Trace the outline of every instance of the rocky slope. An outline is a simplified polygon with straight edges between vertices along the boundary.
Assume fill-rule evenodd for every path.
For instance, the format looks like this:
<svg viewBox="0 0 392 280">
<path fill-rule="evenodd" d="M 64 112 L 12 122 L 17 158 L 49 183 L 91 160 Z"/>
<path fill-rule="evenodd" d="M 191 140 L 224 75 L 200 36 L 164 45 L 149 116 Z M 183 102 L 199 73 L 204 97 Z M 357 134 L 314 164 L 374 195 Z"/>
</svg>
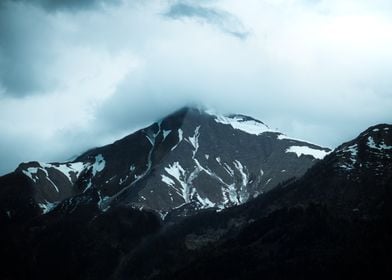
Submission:
<svg viewBox="0 0 392 280">
<path fill-rule="evenodd" d="M 113 279 L 125 279 L 129 277 L 136 279 L 260 279 L 261 275 L 265 279 L 368 279 L 372 277 L 382 278 L 389 273 L 392 253 L 392 125 L 381 124 L 368 129 L 351 141 L 343 144 L 324 159 L 313 167 L 301 178 L 292 182 L 282 184 L 268 193 L 244 204 L 218 213 L 209 211 L 189 218 L 157 235 L 146 245 L 140 246 L 128 254 L 114 272 Z"/>
<path fill-rule="evenodd" d="M 78 195 L 65 198 L 45 215 L 32 197 L 34 190 L 29 176 L 12 173 L 2 178 L 0 220 L 1 224 L 0 245 L 4 268 L 0 272 L 0 278 L 5 279 L 224 279 L 284 279 L 368 279 L 372 277 L 381 278 L 390 272 L 390 261 L 392 252 L 392 126 L 384 124 L 369 128 L 352 141 L 343 144 L 312 167 L 301 178 L 280 183 L 277 187 L 242 204 L 224 209 L 218 212 L 213 208 L 200 209 L 195 215 L 174 220 L 166 217 L 164 224 L 155 213 L 144 209 L 140 210 L 129 204 L 114 203 L 103 211 L 101 207 L 103 189 L 92 187 Z M 93 150 L 78 159 L 91 156 L 95 158 L 97 152 L 105 158 L 104 150 Z M 16 210 L 10 208 L 14 202 L 21 206 Z M 276 138 L 280 136 L 274 132 L 268 132 Z"/>
</svg>

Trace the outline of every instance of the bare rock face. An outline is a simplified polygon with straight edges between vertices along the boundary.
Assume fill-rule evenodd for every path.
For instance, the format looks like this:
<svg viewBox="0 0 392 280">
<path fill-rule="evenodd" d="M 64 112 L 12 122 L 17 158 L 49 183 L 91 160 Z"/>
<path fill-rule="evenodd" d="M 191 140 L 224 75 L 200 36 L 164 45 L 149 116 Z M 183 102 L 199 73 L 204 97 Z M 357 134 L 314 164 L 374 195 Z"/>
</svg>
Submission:
<svg viewBox="0 0 392 280">
<path fill-rule="evenodd" d="M 32 187 L 33 199 L 45 214 L 65 199 L 94 190 L 99 195 L 98 206 L 103 210 L 115 205 L 122 204 L 155 210 L 164 215 L 173 210 L 184 209 L 184 215 L 192 213 L 201 209 L 212 208 L 222 209 L 241 204 L 258 195 L 268 191 L 278 184 L 291 178 L 300 176 L 317 161 L 325 156 L 331 150 L 299 140 L 292 139 L 270 128 L 262 122 L 244 115 L 235 115 L 223 116 L 192 108 L 184 108 L 153 124 L 109 145 L 93 149 L 81 155 L 71 162 L 45 164 L 37 162 L 23 163 L 14 172 L 27 178 Z"/>
</svg>

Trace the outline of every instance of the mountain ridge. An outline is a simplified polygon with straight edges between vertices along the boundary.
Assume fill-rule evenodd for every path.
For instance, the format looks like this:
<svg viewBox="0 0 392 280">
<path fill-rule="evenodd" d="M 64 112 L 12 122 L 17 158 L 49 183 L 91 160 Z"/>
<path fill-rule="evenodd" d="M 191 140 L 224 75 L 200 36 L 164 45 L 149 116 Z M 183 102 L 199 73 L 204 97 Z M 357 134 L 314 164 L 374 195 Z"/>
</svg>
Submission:
<svg viewBox="0 0 392 280">
<path fill-rule="evenodd" d="M 238 205 L 234 205 L 218 211 L 214 208 L 205 208 L 184 216 L 170 212 L 163 221 L 156 212 L 122 203 L 114 204 L 104 211 L 98 206 L 102 199 L 97 188 L 91 187 L 85 192 L 65 199 L 44 215 L 32 199 L 33 182 L 27 175 L 12 173 L 0 178 L 0 241 L 0 247 L 5 260 L 4 269 L 0 271 L 0 279 L 51 279 L 55 276 L 60 279 L 239 279 L 258 279 L 262 276 L 266 279 L 345 279 L 349 278 L 364 279 L 389 275 L 392 243 L 392 124 L 380 124 L 367 129 L 356 138 L 343 144 L 307 170 L 302 177 L 283 181 L 269 191 Z M 193 149 L 186 150 L 192 159 Z M 15 202 L 20 211 L 11 208 Z M 183 147 L 193 146 L 186 142 Z M 296 159 L 296 153 L 290 153 Z"/>
</svg>

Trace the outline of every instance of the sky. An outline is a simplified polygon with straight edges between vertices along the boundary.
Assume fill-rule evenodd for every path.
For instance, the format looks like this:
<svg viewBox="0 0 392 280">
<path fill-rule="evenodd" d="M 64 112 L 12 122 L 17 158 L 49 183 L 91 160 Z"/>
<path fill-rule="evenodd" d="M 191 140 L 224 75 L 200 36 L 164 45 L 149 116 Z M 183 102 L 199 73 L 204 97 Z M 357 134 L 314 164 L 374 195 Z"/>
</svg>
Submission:
<svg viewBox="0 0 392 280">
<path fill-rule="evenodd" d="M 252 116 L 290 136 L 304 139 L 332 148 L 355 137 L 369 126 L 379 123 L 392 123 L 392 1 L 387 0 L 115 0 L 0 0 L 0 175 L 14 170 L 20 162 L 35 160 L 47 162 L 66 160 L 90 148 L 107 144 L 151 123 L 185 105 L 199 104 L 221 113 L 240 113 Z"/>
</svg>

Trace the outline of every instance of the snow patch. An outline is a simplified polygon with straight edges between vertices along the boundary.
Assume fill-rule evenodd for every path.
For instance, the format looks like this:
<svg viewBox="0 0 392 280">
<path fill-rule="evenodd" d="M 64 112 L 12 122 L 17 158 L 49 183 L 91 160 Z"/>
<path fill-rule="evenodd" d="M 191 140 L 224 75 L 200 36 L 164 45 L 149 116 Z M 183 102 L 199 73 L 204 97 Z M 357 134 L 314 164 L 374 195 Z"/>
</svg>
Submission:
<svg viewBox="0 0 392 280">
<path fill-rule="evenodd" d="M 367 144 L 370 148 L 380 150 L 378 151 L 387 150 L 391 150 L 392 148 L 392 146 L 387 145 L 383 142 L 379 143 L 381 144 L 376 144 L 374 140 L 370 135 L 368 138 Z"/>
<path fill-rule="evenodd" d="M 235 187 L 235 185 L 234 183 L 229 185 L 226 191 L 226 195 L 228 196 L 229 201 L 237 205 L 241 203 L 241 202 L 238 198 L 237 191 Z"/>
<path fill-rule="evenodd" d="M 237 160 L 236 160 L 233 162 L 236 168 L 240 173 L 242 178 L 242 186 L 246 186 L 247 185 L 249 180 L 248 176 L 245 172 L 244 169 L 245 171 L 245 169 L 241 162 Z"/>
<path fill-rule="evenodd" d="M 171 132 L 171 130 L 163 130 L 163 140 L 165 140 L 165 139 Z"/>
<path fill-rule="evenodd" d="M 357 157 L 358 153 L 358 148 L 357 144 L 353 144 L 355 145 L 352 145 L 348 147 L 347 147 L 346 151 L 350 152 L 351 154 L 351 156 L 354 160 Z"/>
<path fill-rule="evenodd" d="M 38 205 L 42 210 L 42 214 L 46 214 L 55 208 L 58 204 L 57 202 L 51 203 L 46 201 L 45 203 L 39 203 Z"/>
<path fill-rule="evenodd" d="M 286 153 L 294 153 L 299 157 L 302 155 L 310 155 L 315 158 L 318 159 L 322 159 L 327 155 L 330 153 L 323 150 L 316 149 L 305 146 L 292 146 L 287 149 L 286 148 Z"/>
<path fill-rule="evenodd" d="M 26 170 L 21 171 L 27 176 L 28 176 L 35 184 L 38 178 L 37 176 L 38 168 L 32 167 L 31 167 Z"/>
<path fill-rule="evenodd" d="M 76 177 L 77 178 L 82 171 L 83 171 L 86 166 L 86 164 L 82 162 L 75 162 L 73 163 L 68 163 L 60 164 L 57 166 L 54 164 L 52 164 L 48 165 L 48 167 L 57 169 L 59 171 L 65 175 L 72 184 L 73 182 L 71 176 L 72 173 L 74 173 Z"/>
<path fill-rule="evenodd" d="M 246 133 L 256 135 L 260 135 L 265 132 L 276 132 L 272 130 L 269 127 L 261 122 L 252 119 L 248 119 L 242 116 L 237 116 L 229 117 L 216 115 L 215 120 L 216 122 L 232 126 L 235 129 L 240 130 Z"/>
<path fill-rule="evenodd" d="M 189 141 L 194 148 L 193 155 L 192 159 L 193 158 L 194 158 L 199 148 L 199 142 L 198 140 L 200 135 L 199 131 L 200 127 L 199 125 L 197 128 L 196 126 L 195 132 L 193 136 L 188 138 Z"/>
<path fill-rule="evenodd" d="M 51 179 L 49 175 L 48 170 L 52 168 L 64 174 L 71 184 L 74 183 L 71 177 L 72 172 L 77 178 L 84 169 L 88 164 L 80 162 L 76 162 L 72 163 L 69 162 L 65 163 L 53 163 L 49 164 L 45 163 L 38 163 L 40 167 L 30 167 L 26 170 L 22 170 L 23 174 L 27 176 L 36 184 L 39 178 L 38 175 L 38 171 L 41 170 L 46 176 L 44 179 L 51 183 L 57 192 L 59 192 L 59 190 L 55 183 Z"/>
<path fill-rule="evenodd" d="M 211 202 L 207 197 L 202 198 L 197 192 L 196 197 L 196 199 L 199 201 L 202 206 L 203 210 L 205 208 L 208 208 L 215 207 L 215 203 Z"/>
<path fill-rule="evenodd" d="M 349 146 L 342 150 L 342 152 L 349 153 L 350 155 L 350 156 L 346 162 L 339 164 L 339 168 L 340 167 L 346 170 L 351 170 L 353 169 L 355 164 L 357 161 L 358 149 L 358 145 L 356 144 L 352 144 L 354 145 Z"/>
<path fill-rule="evenodd" d="M 179 139 L 179 141 L 180 143 L 183 139 L 183 130 L 182 129 L 178 129 Z"/>
<path fill-rule="evenodd" d="M 382 150 L 391 150 L 392 148 L 392 146 L 388 145 L 387 145 L 383 142 L 379 145 L 381 151 Z"/>
<path fill-rule="evenodd" d="M 280 133 L 279 133 L 277 137 L 278 140 L 291 140 L 299 142 L 302 142 L 310 144 L 317 145 L 313 143 L 302 139 L 290 137 L 284 134 Z"/>
<path fill-rule="evenodd" d="M 186 173 L 185 171 L 178 162 L 174 162 L 171 166 L 170 164 L 169 167 L 165 167 L 165 171 L 179 182 L 181 188 L 177 193 L 183 198 L 185 203 L 189 203 L 190 202 L 189 193 L 189 187 L 186 181 Z"/>
<path fill-rule="evenodd" d="M 106 163 L 101 153 L 95 157 L 95 161 L 93 165 L 92 166 L 92 173 L 94 177 L 97 173 L 98 173 L 102 171 L 105 167 Z"/>
<path fill-rule="evenodd" d="M 119 183 L 120 185 L 127 181 L 128 177 L 128 175 L 126 175 L 126 176 L 123 180 L 121 177 Z"/>
<path fill-rule="evenodd" d="M 269 178 L 266 183 L 265 185 L 268 185 L 272 179 L 273 178 Z"/>
<path fill-rule="evenodd" d="M 50 164 L 40 163 L 39 162 L 40 168 L 28 168 L 28 172 L 31 173 L 35 173 L 36 177 L 38 178 L 36 174 L 37 174 L 38 170 L 40 170 L 44 172 L 46 176 L 46 178 L 45 179 L 51 183 L 54 188 L 55 188 L 56 192 L 59 192 L 59 190 L 55 183 L 50 179 L 48 172 L 45 168 L 51 167 L 51 165 Z M 35 180 L 34 182 L 36 182 Z M 34 171 L 36 172 L 33 172 Z"/>
<path fill-rule="evenodd" d="M 104 212 L 106 212 L 110 207 L 110 197 L 108 196 L 102 196 L 100 190 L 98 193 L 99 197 L 99 200 L 97 204 L 100 209 Z"/>
<path fill-rule="evenodd" d="M 246 201 L 249 197 L 249 193 L 248 195 L 246 188 L 249 182 L 249 177 L 247 173 L 246 167 L 244 167 L 240 161 L 236 160 L 233 163 L 236 168 L 240 173 L 241 175 L 242 183 L 238 191 L 237 192 L 237 198 L 240 203 L 242 203 Z"/>
<path fill-rule="evenodd" d="M 224 166 L 223 166 L 225 170 L 229 175 L 233 177 L 234 176 L 234 172 L 232 168 L 226 163 L 224 163 Z"/>
<path fill-rule="evenodd" d="M 163 211 L 158 211 L 157 213 L 159 214 L 162 221 L 166 220 L 165 219 L 165 218 L 169 212 Z"/>
</svg>

